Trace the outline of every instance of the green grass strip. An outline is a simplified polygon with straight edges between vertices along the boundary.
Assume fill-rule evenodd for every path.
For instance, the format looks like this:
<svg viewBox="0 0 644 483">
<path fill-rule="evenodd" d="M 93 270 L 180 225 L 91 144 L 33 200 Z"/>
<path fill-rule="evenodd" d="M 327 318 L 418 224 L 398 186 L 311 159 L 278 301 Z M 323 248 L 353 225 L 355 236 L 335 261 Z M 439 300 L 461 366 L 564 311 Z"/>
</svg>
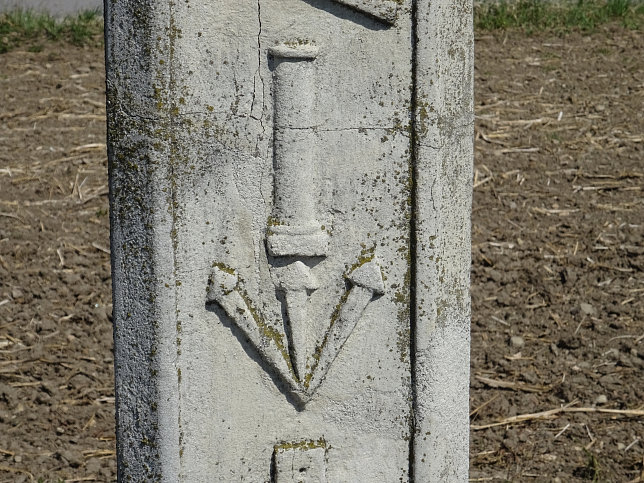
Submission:
<svg viewBox="0 0 644 483">
<path fill-rule="evenodd" d="M 574 30 L 591 31 L 603 24 L 614 22 L 621 23 L 624 27 L 640 30 L 644 25 L 644 1 L 640 0 L 524 0 L 483 0 L 476 4 L 474 15 L 475 29 L 480 30 L 493 30 L 520 29 L 527 32 L 551 30 L 556 31 L 567 31 Z"/>
<path fill-rule="evenodd" d="M 74 16 L 68 16 L 64 18 L 57 18 L 47 13 L 43 13 L 22 9 L 16 9 L 0 13 L 0 54 L 22 45 L 28 45 L 29 50 L 36 51 L 42 49 L 42 42 L 48 40 L 63 41 L 79 45 L 94 44 L 102 41 L 103 25 L 102 15 L 98 12 L 92 10 L 82 12 Z"/>
<path fill-rule="evenodd" d="M 602 24 L 617 22 L 628 28 L 640 30 L 644 27 L 644 0 L 476 0 L 474 11 L 474 19 L 475 29 L 488 31 L 510 29 L 520 29 L 528 33 L 547 30 L 556 31 L 568 31 L 573 30 L 592 31 Z M 103 20 L 98 11 L 87 11 L 60 19 L 46 13 L 39 13 L 32 10 L 17 9 L 0 13 L 0 54 L 25 44 L 30 51 L 38 51 L 42 49 L 42 43 L 48 40 L 69 42 L 78 45 L 97 44 L 102 42 Z"/>
</svg>

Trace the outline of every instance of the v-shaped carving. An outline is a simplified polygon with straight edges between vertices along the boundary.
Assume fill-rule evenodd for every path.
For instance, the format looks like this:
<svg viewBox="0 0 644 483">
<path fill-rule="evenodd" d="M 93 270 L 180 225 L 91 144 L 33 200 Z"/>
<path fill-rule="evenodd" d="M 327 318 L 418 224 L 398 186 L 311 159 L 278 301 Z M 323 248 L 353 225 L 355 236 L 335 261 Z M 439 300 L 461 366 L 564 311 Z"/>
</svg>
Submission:
<svg viewBox="0 0 644 483">
<path fill-rule="evenodd" d="M 318 344 L 310 359 L 311 363 L 299 378 L 295 365 L 295 359 L 290 351 L 286 333 L 266 323 L 244 290 L 236 271 L 221 264 L 216 264 L 212 271 L 208 286 L 206 303 L 215 303 L 221 306 L 234 323 L 244 334 L 255 350 L 274 373 L 285 385 L 288 391 L 303 404 L 309 401 L 325 377 L 331 365 L 355 327 L 365 309 L 375 296 L 384 294 L 384 285 L 379 265 L 372 259 L 346 275 L 351 285 L 347 292 L 343 295 L 332 316 L 323 339 Z M 309 319 L 307 323 L 320 322 Z"/>
</svg>

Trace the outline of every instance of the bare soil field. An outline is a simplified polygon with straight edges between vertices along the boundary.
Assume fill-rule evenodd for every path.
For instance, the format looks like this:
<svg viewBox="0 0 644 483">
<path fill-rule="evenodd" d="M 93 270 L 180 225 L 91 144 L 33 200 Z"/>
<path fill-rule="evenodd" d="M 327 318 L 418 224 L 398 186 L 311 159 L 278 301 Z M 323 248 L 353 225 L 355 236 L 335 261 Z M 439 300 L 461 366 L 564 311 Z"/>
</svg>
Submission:
<svg viewBox="0 0 644 483">
<path fill-rule="evenodd" d="M 644 35 L 611 25 L 589 35 L 524 34 L 517 32 L 479 35 L 476 46 L 476 146 L 473 214 L 471 432 L 471 481 L 561 481 L 644 482 L 644 198 Z M 43 481 L 113 481 L 116 475 L 108 205 L 103 51 L 50 42 L 38 53 L 25 48 L 0 55 L 0 482 Z"/>
</svg>

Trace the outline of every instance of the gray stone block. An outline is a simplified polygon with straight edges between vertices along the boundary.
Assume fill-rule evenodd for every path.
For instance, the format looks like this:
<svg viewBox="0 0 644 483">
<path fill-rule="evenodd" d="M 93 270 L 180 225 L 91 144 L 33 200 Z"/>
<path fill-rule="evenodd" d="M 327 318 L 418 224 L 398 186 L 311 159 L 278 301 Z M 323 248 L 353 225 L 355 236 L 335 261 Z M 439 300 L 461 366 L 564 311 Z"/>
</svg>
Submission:
<svg viewBox="0 0 644 483">
<path fill-rule="evenodd" d="M 138 481 L 467 481 L 468 457 L 469 312 L 470 218 L 473 114 L 472 93 L 472 12 L 470 1 L 284 0 L 171 2 L 132 0 L 106 3 L 109 138 L 119 479 Z"/>
</svg>

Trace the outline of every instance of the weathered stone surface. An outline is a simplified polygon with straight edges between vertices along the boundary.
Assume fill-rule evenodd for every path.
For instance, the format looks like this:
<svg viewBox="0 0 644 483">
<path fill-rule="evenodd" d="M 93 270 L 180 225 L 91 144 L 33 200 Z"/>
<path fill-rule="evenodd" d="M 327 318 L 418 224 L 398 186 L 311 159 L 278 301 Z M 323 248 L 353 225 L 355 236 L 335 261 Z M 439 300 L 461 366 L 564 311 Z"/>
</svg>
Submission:
<svg viewBox="0 0 644 483">
<path fill-rule="evenodd" d="M 472 44 L 471 5 L 467 2 L 390 0 L 287 0 L 170 2 L 135 0 L 106 2 L 110 156 L 119 475 L 123 480 L 206 481 L 452 481 L 467 479 L 469 331 L 469 225 L 472 143 Z"/>
</svg>

